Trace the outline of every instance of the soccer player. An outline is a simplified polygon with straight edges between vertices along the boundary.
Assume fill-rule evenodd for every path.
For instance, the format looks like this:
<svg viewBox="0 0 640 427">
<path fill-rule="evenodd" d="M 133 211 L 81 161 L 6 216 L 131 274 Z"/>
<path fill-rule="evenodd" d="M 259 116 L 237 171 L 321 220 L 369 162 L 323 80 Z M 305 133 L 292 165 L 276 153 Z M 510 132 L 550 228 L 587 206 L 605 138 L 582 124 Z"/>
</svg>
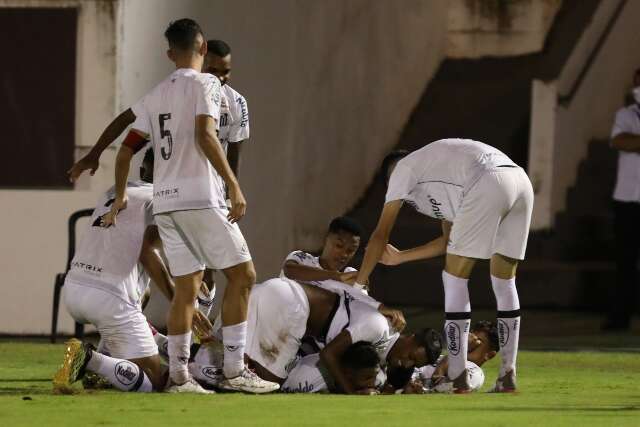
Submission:
<svg viewBox="0 0 640 427">
<path fill-rule="evenodd" d="M 387 307 L 368 295 L 365 287 L 354 287 L 353 285 L 358 271 L 348 265 L 359 248 L 362 231 L 360 226 L 357 222 L 350 218 L 342 216 L 333 219 L 330 224 L 320 256 L 316 256 L 300 250 L 292 252 L 286 258 L 280 273 L 280 277 L 320 287 L 339 294 L 343 292 L 349 293 L 352 297 L 368 304 L 390 319 L 393 325 L 398 331 L 402 331 L 406 324 L 403 314 L 399 311 Z"/>
<path fill-rule="evenodd" d="M 207 44 L 208 48 L 202 71 L 217 76 L 222 84 L 221 97 L 221 108 L 219 128 L 219 138 L 227 155 L 230 166 L 235 175 L 239 175 L 241 148 L 244 142 L 248 141 L 250 135 L 249 114 L 246 99 L 229 85 L 231 74 L 231 49 L 223 40 L 209 40 Z M 136 116 L 130 107 L 115 118 L 104 130 L 96 143 L 86 155 L 75 163 L 67 172 L 71 181 L 74 182 L 85 170 L 89 170 L 92 176 L 99 167 L 99 159 L 104 150 L 110 145 L 136 120 Z"/>
<path fill-rule="evenodd" d="M 490 259 L 491 282 L 497 302 L 502 362 L 494 391 L 511 392 L 516 390 L 516 359 L 519 339 L 520 309 L 515 279 L 518 262 L 524 258 L 533 204 L 533 190 L 526 173 L 503 153 L 492 147 L 476 141 L 463 139 L 445 139 L 431 143 L 412 153 L 392 153 L 383 164 L 384 173 L 389 180 L 385 203 L 376 228 L 370 239 L 356 282 L 365 284 L 375 266 L 381 259 L 385 264 L 394 265 L 414 260 L 431 258 L 446 254 L 445 268 L 442 274 L 445 294 L 445 334 L 448 342 L 449 358 L 448 377 L 454 381 L 455 393 L 465 393 L 470 391 L 465 367 L 471 311 L 467 282 L 477 259 Z M 405 201 L 421 213 L 442 221 L 443 235 L 425 245 L 402 252 L 387 244 L 399 211 Z"/>
<path fill-rule="evenodd" d="M 322 348 L 320 354 L 323 363 L 344 392 L 351 393 L 356 391 L 340 367 L 339 361 L 343 353 L 354 342 L 365 341 L 373 344 L 381 363 L 385 365 L 410 367 L 421 366 L 436 360 L 441 351 L 427 333 L 404 336 L 393 330 L 384 316 L 368 304 L 355 299 L 345 292 L 340 295 L 315 286 L 300 283 L 286 279 L 276 278 L 257 285 L 252 290 L 249 309 L 246 353 L 252 366 L 261 377 L 282 384 L 287 376 L 287 367 L 294 362 L 303 336 L 307 335 L 315 338 Z M 437 356 L 432 356 L 437 349 Z"/>
<path fill-rule="evenodd" d="M 188 367 L 191 324 L 196 299 L 205 267 L 222 270 L 229 281 L 223 300 L 222 314 L 224 349 L 224 374 L 226 378 L 220 385 L 224 389 L 257 393 L 275 391 L 279 385 L 262 380 L 244 365 L 244 351 L 247 327 L 246 316 L 250 289 L 255 281 L 255 272 L 248 248 L 237 223 L 245 215 L 246 201 L 236 178 L 229 166 L 216 133 L 220 116 L 220 81 L 216 76 L 200 72 L 208 49 L 198 23 L 190 19 L 181 19 L 170 24 L 165 33 L 169 45 L 168 56 L 176 64 L 176 70 L 131 108 L 137 118 L 118 153 L 116 161 L 116 197 L 105 223 L 117 225 L 117 213 L 127 206 L 126 180 L 131 159 L 135 152 L 151 140 L 156 154 L 153 211 L 176 287 L 168 318 L 168 342 L 170 382 L 169 391 L 203 393 L 207 392 L 189 375 Z M 227 185 L 231 209 L 226 207 L 223 184 Z"/>
<path fill-rule="evenodd" d="M 341 368 L 355 390 L 355 394 L 377 394 L 377 386 L 376 381 L 380 371 L 380 361 L 375 348 L 371 343 L 360 341 L 349 346 L 340 358 Z M 314 353 L 303 357 L 297 360 L 282 386 L 281 391 L 288 393 L 339 393 L 342 391 L 337 386 L 326 369 L 321 362 L 319 353 Z"/>
<path fill-rule="evenodd" d="M 153 153 L 149 150 L 145 154 L 141 169 L 141 181 L 127 183 L 129 198 L 127 208 L 119 215 L 117 227 L 102 228 L 104 216 L 108 213 L 115 197 L 113 188 L 106 192 L 101 198 L 92 215 L 90 223 L 82 238 L 65 280 L 64 293 L 64 302 L 72 317 L 80 323 L 91 323 L 98 329 L 104 346 L 110 357 L 92 350 L 90 346 L 74 339 L 68 343 L 64 363 L 54 378 L 54 389 L 65 393 L 73 382 L 81 378 L 86 370 L 100 374 L 119 390 L 146 392 L 163 389 L 165 382 L 156 345 L 145 317 L 142 312 L 141 301 L 148 284 L 147 274 L 170 301 L 173 295 L 173 285 L 160 254 L 161 245 L 157 229 L 152 223 L 151 205 L 153 196 L 152 176 L 153 166 Z"/>
</svg>

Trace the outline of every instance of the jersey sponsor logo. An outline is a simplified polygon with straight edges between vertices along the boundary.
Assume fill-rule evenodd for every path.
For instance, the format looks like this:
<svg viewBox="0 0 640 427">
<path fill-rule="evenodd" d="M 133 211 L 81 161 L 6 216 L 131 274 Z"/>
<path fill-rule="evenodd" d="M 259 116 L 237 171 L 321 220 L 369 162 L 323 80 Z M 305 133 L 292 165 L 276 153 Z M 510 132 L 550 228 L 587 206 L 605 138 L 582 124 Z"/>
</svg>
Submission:
<svg viewBox="0 0 640 427">
<path fill-rule="evenodd" d="M 509 326 L 507 324 L 504 320 L 500 319 L 498 319 L 498 323 L 499 343 L 501 348 L 505 346 L 509 342 L 510 332 Z M 517 324 L 516 322 L 516 326 L 517 328 Z"/>
<path fill-rule="evenodd" d="M 118 381 L 123 385 L 128 386 L 134 383 L 138 374 L 134 369 L 131 362 L 123 361 L 116 364 L 115 371 L 115 375 Z"/>
<path fill-rule="evenodd" d="M 179 198 L 180 197 L 179 192 L 179 188 L 172 188 L 174 189 L 161 190 L 154 193 L 154 197 L 158 198 L 171 199 Z"/>
<path fill-rule="evenodd" d="M 248 110 L 245 99 L 239 96 L 236 100 L 239 105 L 240 105 L 241 111 L 241 118 L 240 127 L 245 127 L 248 125 L 249 119 L 248 114 Z"/>
<path fill-rule="evenodd" d="M 75 261 L 71 263 L 71 268 L 75 268 L 81 270 L 85 272 L 94 274 L 98 275 L 102 273 L 103 267 L 84 263 L 82 262 Z"/>
<path fill-rule="evenodd" d="M 308 381 L 305 381 L 304 384 L 300 382 L 296 385 L 298 386 L 282 388 L 281 391 L 287 393 L 312 393 L 314 389 L 314 385 L 313 384 L 309 384 Z"/>
<path fill-rule="evenodd" d="M 435 218 L 443 220 L 445 219 L 440 207 L 443 203 L 439 203 L 436 199 L 429 195 L 427 196 L 431 204 L 432 208 L 432 212 Z"/>
<path fill-rule="evenodd" d="M 391 339 L 387 337 L 385 337 L 381 338 L 381 339 L 371 345 L 376 349 L 377 352 L 381 352 L 385 349 L 386 349 Z"/>
<path fill-rule="evenodd" d="M 455 322 L 451 322 L 446 325 L 446 333 L 448 344 L 448 350 L 450 355 L 456 356 L 460 353 L 460 337 L 461 335 L 459 326 Z"/>
</svg>

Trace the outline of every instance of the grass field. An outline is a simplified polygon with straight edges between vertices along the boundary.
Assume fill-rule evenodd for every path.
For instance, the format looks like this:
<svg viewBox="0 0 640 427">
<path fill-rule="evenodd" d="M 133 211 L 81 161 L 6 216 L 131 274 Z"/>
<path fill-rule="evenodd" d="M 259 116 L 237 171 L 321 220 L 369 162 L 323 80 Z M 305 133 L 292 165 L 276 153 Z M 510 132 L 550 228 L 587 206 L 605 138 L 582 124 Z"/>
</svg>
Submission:
<svg viewBox="0 0 640 427">
<path fill-rule="evenodd" d="M 70 396 L 57 396 L 51 394 L 50 379 L 62 357 L 63 345 L 0 342 L 0 426 L 118 426 L 127 425 L 174 426 L 285 426 L 323 425 L 332 426 L 441 426 L 445 425 L 488 426 L 554 426 L 558 425 L 587 426 L 640 426 L 640 353 L 590 352 L 521 352 L 519 374 L 520 393 L 513 395 L 497 395 L 482 393 L 466 395 L 376 396 L 280 395 L 256 396 L 233 394 L 220 394 L 209 396 L 123 393 L 114 391 L 84 392 Z M 495 378 L 497 366 L 495 360 L 485 366 L 486 377 L 485 390 Z"/>
</svg>

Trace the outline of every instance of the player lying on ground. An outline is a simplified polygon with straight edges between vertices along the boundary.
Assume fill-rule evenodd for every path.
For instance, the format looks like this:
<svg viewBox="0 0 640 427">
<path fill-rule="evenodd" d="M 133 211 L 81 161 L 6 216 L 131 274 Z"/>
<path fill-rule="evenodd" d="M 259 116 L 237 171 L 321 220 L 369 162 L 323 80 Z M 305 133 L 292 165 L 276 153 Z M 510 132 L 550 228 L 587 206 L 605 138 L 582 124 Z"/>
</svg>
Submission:
<svg viewBox="0 0 640 427">
<path fill-rule="evenodd" d="M 148 142 L 152 142 L 156 151 L 153 212 L 176 287 L 167 322 L 170 381 L 169 392 L 208 393 L 189 375 L 188 362 L 190 354 L 191 326 L 194 304 L 206 267 L 223 271 L 228 281 L 222 304 L 222 330 L 224 345 L 224 380 L 219 386 L 224 389 L 257 393 L 275 391 L 279 385 L 263 380 L 245 366 L 244 351 L 247 329 L 246 315 L 250 290 L 255 281 L 255 271 L 248 247 L 237 223 L 246 213 L 246 201 L 237 179 L 231 170 L 217 135 L 220 116 L 220 81 L 214 76 L 201 72 L 207 48 L 202 31 L 194 20 L 182 19 L 171 23 L 165 33 L 169 46 L 168 55 L 177 69 L 132 107 L 136 117 L 132 129 L 120 148 L 116 160 L 115 172 L 116 192 L 115 200 L 105 222 L 115 224 L 118 212 L 127 206 L 125 181 L 133 154 Z M 225 186 L 231 201 L 231 209 L 226 208 Z"/>
<path fill-rule="evenodd" d="M 393 154 L 386 159 L 383 172 L 389 179 L 385 203 L 376 228 L 370 239 L 356 283 L 365 283 L 378 262 L 394 265 L 408 261 L 431 258 L 446 254 L 445 267 L 442 275 L 445 294 L 445 333 L 448 343 L 449 356 L 448 377 L 454 381 L 455 393 L 465 393 L 470 391 L 466 369 L 467 346 L 471 314 L 468 286 L 468 280 L 477 259 L 490 259 L 491 281 L 496 298 L 502 362 L 495 389 L 498 393 L 516 391 L 516 366 L 520 321 L 520 307 L 515 282 L 515 278 L 518 262 L 524 258 L 533 204 L 533 190 L 526 173 L 502 152 L 490 146 L 476 141 L 461 139 L 445 139 L 433 142 L 412 153 Z M 417 248 L 401 251 L 387 244 L 401 207 L 406 200 L 421 213 L 442 221 L 443 236 Z"/>
<path fill-rule="evenodd" d="M 100 374 L 118 389 L 125 391 L 142 391 L 163 390 L 166 378 L 158 356 L 158 351 L 145 317 L 142 312 L 141 301 L 148 284 L 149 276 L 169 301 L 173 296 L 174 286 L 160 254 L 161 243 L 151 215 L 153 159 L 153 153 L 149 149 L 145 154 L 140 173 L 142 181 L 127 184 L 130 196 L 128 205 L 119 218 L 118 227 L 102 228 L 104 215 L 109 212 L 114 196 L 114 189 L 110 190 L 102 196 L 92 215 L 91 220 L 78 247 L 65 281 L 63 298 L 67 309 L 77 322 L 94 324 L 100 334 L 104 350 L 109 356 L 93 351 L 88 345 L 74 339 L 68 343 L 63 365 L 54 378 L 54 389 L 60 392 L 68 391 L 72 382 L 82 378 L 85 370 Z M 209 322 L 202 316 L 198 316 L 199 321 Z"/>
<path fill-rule="evenodd" d="M 255 286 L 251 294 L 249 309 L 246 355 L 250 360 L 250 364 L 262 378 L 282 384 L 287 376 L 287 367 L 295 360 L 302 338 L 306 335 L 313 337 L 322 349 L 323 361 L 342 389 L 347 393 L 355 392 L 349 381 L 345 379 L 338 362 L 342 354 L 352 342 L 365 341 L 373 344 L 383 365 L 412 367 L 433 363 L 441 352 L 433 340 L 421 339 L 423 334 L 403 336 L 393 330 L 386 318 L 375 309 L 363 302 L 354 299 L 347 292 L 340 295 L 315 286 L 300 283 L 286 279 L 276 278 Z"/>
</svg>

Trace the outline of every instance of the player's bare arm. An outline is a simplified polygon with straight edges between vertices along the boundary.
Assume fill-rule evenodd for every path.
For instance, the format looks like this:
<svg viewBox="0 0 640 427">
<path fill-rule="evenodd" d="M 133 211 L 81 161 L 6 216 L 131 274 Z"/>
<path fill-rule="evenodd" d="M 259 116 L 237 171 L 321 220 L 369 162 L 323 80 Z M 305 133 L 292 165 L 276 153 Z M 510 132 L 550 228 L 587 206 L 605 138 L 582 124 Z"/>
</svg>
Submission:
<svg viewBox="0 0 640 427">
<path fill-rule="evenodd" d="M 640 135 L 625 132 L 617 135 L 611 141 L 611 146 L 616 149 L 621 151 L 636 152 L 640 152 Z"/>
<path fill-rule="evenodd" d="M 284 264 L 283 271 L 286 277 L 292 280 L 307 282 L 315 281 L 334 280 L 350 284 L 354 283 L 358 273 L 357 271 L 347 272 L 332 271 L 313 267 L 300 264 L 293 260 L 289 260 Z"/>
<path fill-rule="evenodd" d="M 355 283 L 363 284 L 368 282 L 369 277 L 375 266 L 381 258 L 389 239 L 390 234 L 392 230 L 403 202 L 402 200 L 395 200 L 385 204 L 375 230 L 371 236 L 365 252 L 365 256 Z"/>
<path fill-rule="evenodd" d="M 399 250 L 391 244 L 387 244 L 384 252 L 381 258 L 380 263 L 387 265 L 397 265 L 407 262 L 432 258 L 445 255 L 448 241 L 451 229 L 452 223 L 448 221 L 442 221 L 442 227 L 443 235 L 431 241 L 424 245 L 414 248 L 406 250 Z"/>
<path fill-rule="evenodd" d="M 136 117 L 131 109 L 127 109 L 115 118 L 104 130 L 96 143 L 87 154 L 75 163 L 67 172 L 71 182 L 75 182 L 78 178 L 85 170 L 89 170 L 91 176 L 93 176 L 99 167 L 99 159 L 104 150 L 116 140 L 128 126 L 134 122 Z"/>
<path fill-rule="evenodd" d="M 223 179 L 227 186 L 229 195 L 232 205 L 231 209 L 228 215 L 229 220 L 233 223 L 238 221 L 244 216 L 246 209 L 246 201 L 240 187 L 236 177 L 230 167 L 215 131 L 215 121 L 211 116 L 205 115 L 198 115 L 196 118 L 196 140 L 205 155 L 216 171 Z"/>
<path fill-rule="evenodd" d="M 335 382 L 344 393 L 349 394 L 356 394 L 356 391 L 344 372 L 340 362 L 340 360 L 343 354 L 352 343 L 351 334 L 347 331 L 342 331 L 339 335 L 334 338 L 327 346 L 320 351 L 320 358 L 322 363 L 328 370 Z"/>
</svg>

